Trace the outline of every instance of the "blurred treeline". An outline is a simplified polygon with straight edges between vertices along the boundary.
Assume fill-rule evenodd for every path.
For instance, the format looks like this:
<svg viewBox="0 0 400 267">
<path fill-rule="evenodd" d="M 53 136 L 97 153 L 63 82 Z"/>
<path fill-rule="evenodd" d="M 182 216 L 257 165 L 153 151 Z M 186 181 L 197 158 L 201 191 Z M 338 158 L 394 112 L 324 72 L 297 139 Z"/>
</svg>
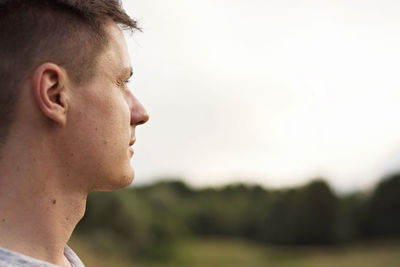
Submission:
<svg viewBox="0 0 400 267">
<path fill-rule="evenodd" d="M 319 245 L 333 245 L 374 238 L 400 238 L 400 173 L 384 178 L 371 192 L 355 192 L 345 195 L 336 195 L 327 183 L 321 179 L 314 180 L 305 186 L 287 189 L 271 190 L 260 187 L 240 184 L 227 186 L 219 189 L 212 188 L 195 190 L 178 181 L 161 182 L 147 186 L 124 189 L 116 192 L 98 193 L 91 194 L 88 199 L 86 215 L 77 227 L 77 234 L 101 250 L 115 251 L 136 257 L 164 258 L 171 256 L 171 244 L 178 240 L 189 237 L 223 237 L 248 239 L 265 244 L 298 245 L 308 244 Z"/>
</svg>

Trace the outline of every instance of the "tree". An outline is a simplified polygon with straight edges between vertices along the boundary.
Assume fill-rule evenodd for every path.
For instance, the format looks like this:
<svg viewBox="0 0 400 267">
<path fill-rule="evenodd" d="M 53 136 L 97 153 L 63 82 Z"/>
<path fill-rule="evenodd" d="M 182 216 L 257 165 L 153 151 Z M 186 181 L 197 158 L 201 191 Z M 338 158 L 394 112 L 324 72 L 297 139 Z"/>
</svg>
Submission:
<svg viewBox="0 0 400 267">
<path fill-rule="evenodd" d="M 394 174 L 387 177 L 379 183 L 370 200 L 366 203 L 365 212 L 362 222 L 363 234 L 367 237 L 400 237 L 400 174 Z"/>
</svg>

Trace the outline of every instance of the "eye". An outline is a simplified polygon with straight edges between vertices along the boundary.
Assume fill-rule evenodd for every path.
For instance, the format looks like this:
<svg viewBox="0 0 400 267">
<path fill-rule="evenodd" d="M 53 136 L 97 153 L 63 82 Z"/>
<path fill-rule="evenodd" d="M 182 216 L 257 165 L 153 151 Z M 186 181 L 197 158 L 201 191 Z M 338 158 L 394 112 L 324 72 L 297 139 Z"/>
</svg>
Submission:
<svg viewBox="0 0 400 267">
<path fill-rule="evenodd" d="M 118 86 L 124 89 L 126 89 L 129 87 L 127 86 L 130 82 L 129 78 L 128 80 L 119 80 L 116 82 L 117 86 Z"/>
</svg>

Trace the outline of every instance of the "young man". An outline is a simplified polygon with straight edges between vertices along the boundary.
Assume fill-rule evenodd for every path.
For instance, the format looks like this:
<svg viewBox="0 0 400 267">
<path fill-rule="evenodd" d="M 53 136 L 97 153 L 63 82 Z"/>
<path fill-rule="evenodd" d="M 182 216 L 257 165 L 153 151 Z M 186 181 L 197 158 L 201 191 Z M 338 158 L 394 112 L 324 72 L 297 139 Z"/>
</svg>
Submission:
<svg viewBox="0 0 400 267">
<path fill-rule="evenodd" d="M 79 259 L 66 245 L 76 225 L 84 214 L 87 194 L 93 190 L 113 190 L 127 186 L 132 182 L 134 175 L 130 162 L 133 155 L 132 145 L 135 141 L 135 127 L 146 122 L 149 118 L 144 108 L 127 88 L 126 83 L 133 73 L 125 41 L 120 27 L 136 30 L 136 22 L 125 13 L 117 0 L 0 0 L 0 266 L 83 266 Z"/>
</svg>

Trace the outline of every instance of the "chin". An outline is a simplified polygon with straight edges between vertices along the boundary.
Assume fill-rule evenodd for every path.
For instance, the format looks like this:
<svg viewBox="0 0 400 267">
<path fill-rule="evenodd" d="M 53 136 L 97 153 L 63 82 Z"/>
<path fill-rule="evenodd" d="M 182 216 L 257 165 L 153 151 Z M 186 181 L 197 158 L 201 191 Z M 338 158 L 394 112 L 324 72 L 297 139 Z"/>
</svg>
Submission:
<svg viewBox="0 0 400 267">
<path fill-rule="evenodd" d="M 121 188 L 126 187 L 132 184 L 133 180 L 134 180 L 135 174 L 133 170 L 132 170 L 130 174 L 128 176 L 124 176 L 125 179 L 122 180 Z"/>
<path fill-rule="evenodd" d="M 128 174 L 124 175 L 118 180 L 116 184 L 116 188 L 114 190 L 120 189 L 128 186 L 131 185 L 134 179 L 135 174 L 133 168 Z"/>
<path fill-rule="evenodd" d="M 128 186 L 133 182 L 135 174 L 133 169 L 131 168 L 130 167 L 130 171 L 120 175 L 111 179 L 109 179 L 110 177 L 103 182 L 102 184 L 98 185 L 97 189 L 93 191 L 112 191 L 124 188 Z"/>
</svg>

